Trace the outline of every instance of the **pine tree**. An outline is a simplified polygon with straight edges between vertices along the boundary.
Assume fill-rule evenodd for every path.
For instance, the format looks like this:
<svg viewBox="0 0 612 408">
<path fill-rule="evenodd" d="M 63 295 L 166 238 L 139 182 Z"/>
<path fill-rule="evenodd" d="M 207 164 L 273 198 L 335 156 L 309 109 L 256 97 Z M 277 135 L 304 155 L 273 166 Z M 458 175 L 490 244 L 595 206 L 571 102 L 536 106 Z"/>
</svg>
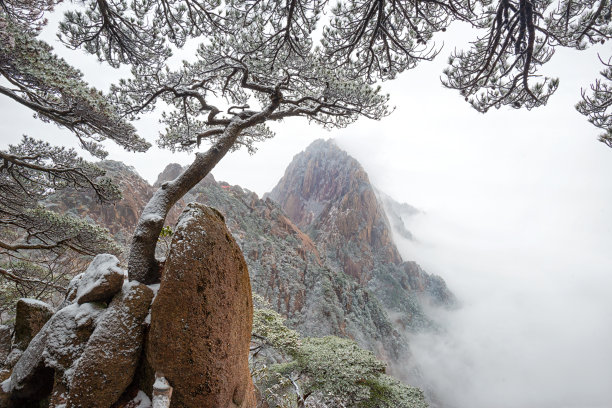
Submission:
<svg viewBox="0 0 612 408">
<path fill-rule="evenodd" d="M 432 38 L 457 20 L 471 25 L 478 36 L 467 50 L 458 50 L 451 55 L 442 83 L 458 91 L 474 108 L 482 112 L 505 106 L 530 109 L 546 104 L 559 85 L 558 78 L 542 77 L 539 73 L 558 47 L 580 49 L 609 40 L 612 35 L 609 0 L 504 0 L 490 1 L 446 0 L 439 2 L 415 0 L 344 0 L 333 6 L 324 0 L 205 0 L 163 0 L 128 2 L 124 0 L 88 0 L 65 14 L 59 34 L 66 45 L 92 53 L 112 66 L 131 64 L 133 77 L 114 85 L 109 98 L 83 84 L 79 72 L 51 54 L 51 48 L 35 38 L 45 13 L 53 7 L 55 0 L 37 0 L 25 3 L 14 0 L 2 0 L 0 15 L 0 36 L 5 47 L 0 53 L 0 72 L 14 87 L 0 87 L 0 92 L 35 111 L 42 120 L 50 120 L 73 131 L 85 149 L 101 157 L 100 139 L 111 139 L 130 150 L 145 151 L 149 144 L 137 136 L 129 122 L 153 110 L 161 101 L 168 106 L 161 118 L 166 127 L 158 142 L 161 147 L 192 152 L 204 143 L 211 146 L 206 152 L 196 153 L 194 161 L 179 178 L 162 186 L 144 210 L 131 245 L 128 267 L 130 278 L 149 283 L 159 279 L 154 250 L 166 216 L 171 207 L 217 164 L 229 150 L 245 147 L 253 152 L 255 143 L 274 136 L 266 124 L 290 117 L 301 117 L 326 127 L 344 127 L 362 116 L 378 120 L 389 114 L 388 95 L 382 95 L 375 82 L 391 79 L 440 53 Z M 603 80 L 595 81 L 590 95 L 585 91 L 578 110 L 607 132 L 601 139 L 609 143 L 609 77 L 604 70 Z M 173 47 L 182 48 L 189 39 L 201 41 L 194 59 L 173 70 L 167 63 Z M 332 13 L 329 19 L 321 18 L 327 9 Z"/>
</svg>

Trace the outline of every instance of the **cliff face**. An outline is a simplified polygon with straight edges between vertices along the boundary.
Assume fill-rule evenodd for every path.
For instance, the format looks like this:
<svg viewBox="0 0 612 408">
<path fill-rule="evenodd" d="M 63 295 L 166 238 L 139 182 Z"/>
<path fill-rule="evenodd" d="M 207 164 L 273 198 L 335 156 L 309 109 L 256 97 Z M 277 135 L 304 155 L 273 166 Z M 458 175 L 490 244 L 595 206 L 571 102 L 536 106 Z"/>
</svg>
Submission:
<svg viewBox="0 0 612 408">
<path fill-rule="evenodd" d="M 303 152 L 295 156 L 282 178 L 269 195 L 273 200 L 277 201 L 290 218 L 312 238 L 331 264 L 337 266 L 347 275 L 353 277 L 358 284 L 374 293 L 388 311 L 392 311 L 399 326 L 408 329 L 418 329 L 431 323 L 422 309 L 422 302 L 451 305 L 455 300 L 441 278 L 425 273 L 415 262 L 403 262 L 392 239 L 391 224 L 385 213 L 385 206 L 391 215 L 394 226 L 403 236 L 412 237 L 401 222 L 401 216 L 419 211 L 408 205 L 398 203 L 382 193 L 377 193 L 361 165 L 331 141 L 316 140 Z"/>
<path fill-rule="evenodd" d="M 401 259 L 392 239 L 385 214 L 377 199 L 367 174 L 358 162 L 330 141 L 317 140 L 303 152 L 294 157 L 283 177 L 268 196 L 276 201 L 292 220 L 319 243 L 323 251 L 339 262 L 344 272 L 362 284 L 370 280 L 375 258 L 384 263 L 399 264 Z"/>
</svg>

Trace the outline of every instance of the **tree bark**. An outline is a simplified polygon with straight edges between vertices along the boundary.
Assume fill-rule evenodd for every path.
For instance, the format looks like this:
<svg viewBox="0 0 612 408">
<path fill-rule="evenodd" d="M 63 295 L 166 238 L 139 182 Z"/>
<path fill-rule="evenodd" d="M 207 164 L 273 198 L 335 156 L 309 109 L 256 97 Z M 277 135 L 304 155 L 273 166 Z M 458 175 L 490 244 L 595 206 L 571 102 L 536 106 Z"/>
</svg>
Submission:
<svg viewBox="0 0 612 408">
<path fill-rule="evenodd" d="M 207 151 L 203 153 L 197 153 L 194 162 L 179 176 L 174 180 L 163 184 L 154 194 L 145 207 L 140 217 L 132 239 L 128 261 L 128 280 L 135 280 L 147 284 L 156 283 L 160 281 L 159 264 L 155 257 L 155 250 L 159 235 L 162 229 L 167 215 L 173 205 L 206 176 L 233 146 L 243 127 L 238 121 L 229 124 L 218 141 Z"/>
</svg>

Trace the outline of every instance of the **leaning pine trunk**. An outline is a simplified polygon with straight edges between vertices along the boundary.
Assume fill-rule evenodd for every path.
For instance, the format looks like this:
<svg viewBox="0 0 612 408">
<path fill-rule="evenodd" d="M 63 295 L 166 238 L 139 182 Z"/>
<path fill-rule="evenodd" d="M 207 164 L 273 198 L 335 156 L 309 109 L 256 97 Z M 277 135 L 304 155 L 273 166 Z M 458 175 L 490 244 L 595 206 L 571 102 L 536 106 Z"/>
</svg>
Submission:
<svg viewBox="0 0 612 408">
<path fill-rule="evenodd" d="M 132 239 L 128 261 L 128 274 L 129 280 L 135 280 L 147 284 L 159 282 L 159 264 L 155 257 L 155 250 L 159 235 L 163 227 L 166 217 L 172 206 L 207 175 L 234 144 L 242 128 L 237 124 L 231 123 L 226 128 L 220 139 L 206 153 L 197 153 L 194 162 L 178 177 L 174 180 L 163 184 L 154 194 L 145 207 L 139 219 Z"/>
</svg>

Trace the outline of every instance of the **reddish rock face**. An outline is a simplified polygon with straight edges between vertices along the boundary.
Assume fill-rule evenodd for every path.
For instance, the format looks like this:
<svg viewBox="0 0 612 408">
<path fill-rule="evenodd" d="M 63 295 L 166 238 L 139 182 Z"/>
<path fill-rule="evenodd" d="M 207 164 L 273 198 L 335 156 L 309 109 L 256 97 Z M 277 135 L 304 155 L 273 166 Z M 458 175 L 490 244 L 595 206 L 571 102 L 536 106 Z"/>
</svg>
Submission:
<svg viewBox="0 0 612 408">
<path fill-rule="evenodd" d="M 328 251 L 336 251 L 334 258 L 339 259 L 345 273 L 353 277 L 363 285 L 370 280 L 375 257 L 382 263 L 401 264 L 401 258 L 393 242 L 388 220 L 377 200 L 375 192 L 363 167 L 353 158 L 336 146 L 333 141 L 316 140 L 305 151 L 295 156 L 279 183 L 270 193 L 270 197 L 280 204 L 282 208 L 297 226 L 308 233 L 317 232 L 317 243 Z"/>
<path fill-rule="evenodd" d="M 151 325 L 146 346 L 146 357 L 156 372 L 164 375 L 173 388 L 171 407 L 200 408 L 255 407 L 256 401 L 248 364 L 248 358 L 252 321 L 252 303 L 250 282 L 246 264 L 239 248 L 225 225 L 222 215 L 217 211 L 201 204 L 191 203 L 181 215 L 174 234 L 170 254 L 166 263 L 159 291 L 151 310 Z"/>
<path fill-rule="evenodd" d="M 129 244 L 133 231 L 142 210 L 159 185 L 151 186 L 131 168 L 120 162 L 109 160 L 98 163 L 121 188 L 123 198 L 114 205 L 105 205 L 98 203 L 90 193 L 67 189 L 56 195 L 47 205 L 59 212 L 72 212 L 82 217 L 89 217 L 99 224 L 107 228 L 119 243 L 125 246 Z M 180 165 L 172 164 L 160 176 L 161 181 L 171 180 L 179 173 Z M 181 203 L 171 210 L 167 218 L 167 225 L 174 225 L 185 203 Z"/>
</svg>

